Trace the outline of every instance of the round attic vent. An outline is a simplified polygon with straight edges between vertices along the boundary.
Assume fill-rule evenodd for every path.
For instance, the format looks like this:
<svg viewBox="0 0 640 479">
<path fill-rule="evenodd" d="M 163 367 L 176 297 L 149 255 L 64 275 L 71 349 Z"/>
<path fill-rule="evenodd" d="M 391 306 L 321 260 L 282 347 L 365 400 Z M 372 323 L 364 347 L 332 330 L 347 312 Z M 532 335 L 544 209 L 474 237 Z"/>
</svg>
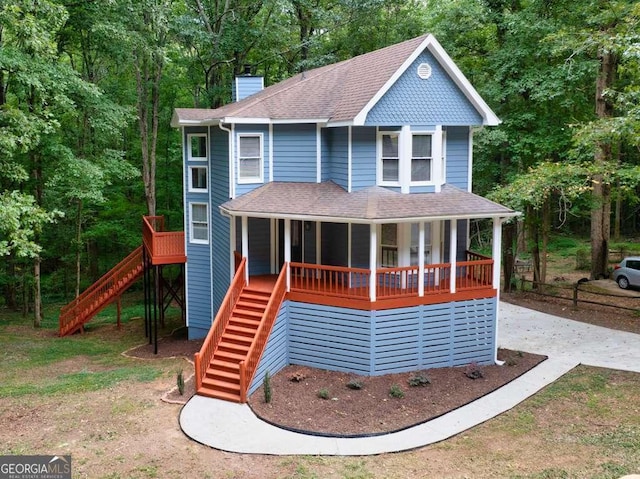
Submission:
<svg viewBox="0 0 640 479">
<path fill-rule="evenodd" d="M 417 67 L 417 72 L 418 76 L 422 79 L 429 79 L 432 73 L 432 69 L 431 66 L 427 63 L 422 63 Z"/>
</svg>

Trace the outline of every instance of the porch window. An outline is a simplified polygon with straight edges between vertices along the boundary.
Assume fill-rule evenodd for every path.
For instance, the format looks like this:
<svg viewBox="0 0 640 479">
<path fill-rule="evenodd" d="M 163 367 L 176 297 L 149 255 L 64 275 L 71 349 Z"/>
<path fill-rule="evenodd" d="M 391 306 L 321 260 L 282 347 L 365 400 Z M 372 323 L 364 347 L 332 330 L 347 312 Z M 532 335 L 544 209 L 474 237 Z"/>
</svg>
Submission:
<svg viewBox="0 0 640 479">
<path fill-rule="evenodd" d="M 239 157 L 238 179 L 239 183 L 248 183 L 263 182 L 262 136 L 259 134 L 252 134 L 250 135 L 242 134 L 238 136 L 238 159 Z"/>
<path fill-rule="evenodd" d="M 188 188 L 190 192 L 207 192 L 207 167 L 198 167 L 190 166 L 189 169 L 189 181 Z"/>
<path fill-rule="evenodd" d="M 412 134 L 412 141 L 411 174 L 411 183 L 427 182 L 431 180 L 432 150 L 432 135 L 428 134 Z"/>
<path fill-rule="evenodd" d="M 381 254 L 380 258 L 381 267 L 398 267 L 398 224 L 381 224 Z"/>
<path fill-rule="evenodd" d="M 208 221 L 208 205 L 205 203 L 190 203 L 190 242 L 193 243 L 207 244 L 209 240 Z"/>
<path fill-rule="evenodd" d="M 207 134 L 189 134 L 187 138 L 188 148 L 187 156 L 189 161 L 206 161 L 208 157 L 207 150 Z"/>
<path fill-rule="evenodd" d="M 399 181 L 400 161 L 399 148 L 399 133 L 384 133 L 380 135 L 380 160 L 381 178 L 383 183 L 388 183 L 397 184 Z"/>
</svg>

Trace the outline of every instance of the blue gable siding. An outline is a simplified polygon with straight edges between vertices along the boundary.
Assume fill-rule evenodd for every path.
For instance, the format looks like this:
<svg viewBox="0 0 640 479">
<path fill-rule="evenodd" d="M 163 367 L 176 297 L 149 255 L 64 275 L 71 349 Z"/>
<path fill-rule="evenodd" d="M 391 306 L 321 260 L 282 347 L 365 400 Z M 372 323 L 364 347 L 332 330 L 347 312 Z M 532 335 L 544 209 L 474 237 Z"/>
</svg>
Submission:
<svg viewBox="0 0 640 479">
<path fill-rule="evenodd" d="M 210 325 L 227 291 L 230 281 L 230 246 L 229 242 L 230 232 L 230 220 L 220 214 L 219 205 L 229 200 L 229 157 L 228 153 L 229 139 L 228 133 L 216 128 L 212 128 L 212 154 L 210 178 L 211 182 L 211 212 L 213 229 L 212 234 L 212 244 L 211 251 L 216 253 L 212 257 L 213 278 L 213 313 L 208 320 Z"/>
<path fill-rule="evenodd" d="M 372 186 L 376 184 L 376 127 L 354 127 L 352 130 L 352 191 L 357 191 Z"/>
<path fill-rule="evenodd" d="M 211 296 L 212 292 L 210 244 L 201 244 L 191 243 L 189 235 L 190 215 L 189 203 L 209 203 L 209 193 L 189 192 L 187 187 L 188 183 L 189 166 L 207 166 L 209 170 L 208 187 L 211 192 L 211 161 L 188 161 L 184 169 L 185 221 L 186 254 L 188 259 L 185 267 L 186 271 L 186 286 L 188 293 L 186 304 L 186 313 L 189 330 L 189 339 L 203 337 L 208 332 L 211 322 Z M 187 158 L 187 135 L 198 133 L 209 133 L 206 127 L 184 128 L 184 138 L 185 158 Z M 212 152 L 212 139 L 209 135 L 208 150 Z"/>
<path fill-rule="evenodd" d="M 407 124 L 478 125 L 482 125 L 482 117 L 468 100 L 431 53 L 426 51 L 421 54 L 369 112 L 365 124 L 370 125 Z M 432 69 L 432 76 L 424 81 L 416 73 L 417 67 L 422 63 L 428 63 Z"/>
<path fill-rule="evenodd" d="M 323 151 L 322 170 L 322 177 L 323 181 L 331 180 L 345 189 L 348 189 L 348 127 L 335 128 L 325 129 L 323 133 L 326 138 L 327 146 L 327 152 L 325 157 Z"/>
<path fill-rule="evenodd" d="M 274 181 L 309 182 L 317 182 L 317 172 L 316 124 L 292 124 L 290 125 L 274 125 L 273 129 Z"/>
<path fill-rule="evenodd" d="M 236 77 L 232 85 L 232 97 L 234 101 L 239 101 L 262 90 L 264 86 L 264 77 L 244 75 Z"/>
<path fill-rule="evenodd" d="M 469 147 L 469 136 L 470 132 L 468 127 L 447 127 L 446 132 L 446 183 L 451 184 L 466 191 L 470 191 L 469 184 L 469 160 L 470 156 Z"/>
</svg>

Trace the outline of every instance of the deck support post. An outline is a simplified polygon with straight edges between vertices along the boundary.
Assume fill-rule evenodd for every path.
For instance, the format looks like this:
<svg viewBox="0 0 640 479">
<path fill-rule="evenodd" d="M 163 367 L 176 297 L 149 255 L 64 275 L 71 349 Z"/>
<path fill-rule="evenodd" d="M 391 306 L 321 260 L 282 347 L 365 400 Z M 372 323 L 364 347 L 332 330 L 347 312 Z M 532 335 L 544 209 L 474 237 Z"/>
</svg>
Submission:
<svg viewBox="0 0 640 479">
<path fill-rule="evenodd" d="M 284 222 L 284 260 L 285 264 L 289 265 L 291 261 L 291 220 L 285 217 Z M 291 280 L 290 275 L 290 269 L 287 265 L 288 270 L 286 276 L 286 291 L 289 292 Z"/>
<path fill-rule="evenodd" d="M 450 222 L 450 246 L 449 250 L 450 268 L 450 293 L 452 294 L 456 292 L 457 264 L 457 220 L 453 219 Z"/>
<path fill-rule="evenodd" d="M 248 283 L 249 281 L 249 246 L 248 223 L 248 216 L 241 216 L 242 230 L 242 256 L 248 259 L 245 266 L 245 282 Z"/>
</svg>

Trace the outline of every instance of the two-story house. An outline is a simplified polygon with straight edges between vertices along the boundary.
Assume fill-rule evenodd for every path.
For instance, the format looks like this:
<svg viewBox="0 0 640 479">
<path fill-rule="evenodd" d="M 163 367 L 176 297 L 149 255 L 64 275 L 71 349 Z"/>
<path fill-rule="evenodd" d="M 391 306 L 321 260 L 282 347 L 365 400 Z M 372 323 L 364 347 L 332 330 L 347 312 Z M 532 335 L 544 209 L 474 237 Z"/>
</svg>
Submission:
<svg viewBox="0 0 640 479">
<path fill-rule="evenodd" d="M 216 109 L 176 109 L 171 125 L 182 129 L 184 150 L 184 208 L 186 256 L 186 315 L 190 338 L 208 337 L 196 359 L 197 391 L 202 394 L 241 402 L 262 383 L 265 371 L 274 374 L 289 363 L 373 375 L 472 363 L 487 364 L 496 360 L 497 314 L 500 262 L 501 222 L 516 212 L 471 193 L 473 128 L 499 124 L 499 120 L 432 35 L 426 35 L 334 64 L 301 73 L 266 89 L 260 76 L 238 76 L 233 89 L 235 102 Z M 493 219 L 493 255 L 485 257 L 468 252 L 469 220 Z"/>
</svg>

